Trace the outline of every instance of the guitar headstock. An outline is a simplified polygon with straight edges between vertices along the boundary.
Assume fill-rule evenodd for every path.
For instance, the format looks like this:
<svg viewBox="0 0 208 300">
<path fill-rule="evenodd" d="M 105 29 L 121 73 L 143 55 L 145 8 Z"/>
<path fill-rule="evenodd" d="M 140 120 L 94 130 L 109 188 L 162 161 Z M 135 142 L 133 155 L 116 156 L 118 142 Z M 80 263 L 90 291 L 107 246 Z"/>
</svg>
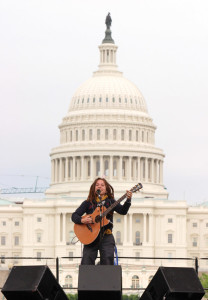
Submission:
<svg viewBox="0 0 208 300">
<path fill-rule="evenodd" d="M 138 191 L 143 188 L 143 185 L 140 183 L 137 184 L 133 187 L 132 187 L 130 191 L 133 193 Z"/>
</svg>

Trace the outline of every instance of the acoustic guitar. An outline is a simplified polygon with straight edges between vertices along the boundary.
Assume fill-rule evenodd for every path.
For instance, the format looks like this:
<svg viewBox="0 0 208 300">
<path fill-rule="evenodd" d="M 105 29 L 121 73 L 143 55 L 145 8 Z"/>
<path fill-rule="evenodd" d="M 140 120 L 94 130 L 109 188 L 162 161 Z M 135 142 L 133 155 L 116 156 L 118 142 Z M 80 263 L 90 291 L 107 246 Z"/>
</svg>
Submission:
<svg viewBox="0 0 208 300">
<path fill-rule="evenodd" d="M 126 193 L 116 201 L 110 206 L 107 208 L 104 206 L 96 207 L 96 208 L 92 214 L 86 215 L 82 217 L 84 218 L 90 216 L 92 219 L 92 223 L 88 224 L 75 224 L 74 227 L 74 231 L 79 241 L 85 245 L 91 244 L 97 237 L 100 231 L 100 225 L 102 227 L 108 224 L 111 221 L 106 217 L 110 212 L 113 208 L 114 208 L 122 201 L 127 197 Z M 141 183 L 137 183 L 130 191 L 133 193 L 140 190 L 143 187 Z"/>
</svg>

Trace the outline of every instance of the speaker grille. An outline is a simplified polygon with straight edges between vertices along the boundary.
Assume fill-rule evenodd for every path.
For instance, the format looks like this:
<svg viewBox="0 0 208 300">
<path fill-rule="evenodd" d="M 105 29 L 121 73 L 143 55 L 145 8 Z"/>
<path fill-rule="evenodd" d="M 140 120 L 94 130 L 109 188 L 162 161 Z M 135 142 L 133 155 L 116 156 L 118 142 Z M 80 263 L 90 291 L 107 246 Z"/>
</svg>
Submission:
<svg viewBox="0 0 208 300">
<path fill-rule="evenodd" d="M 122 295 L 122 275 L 121 266 L 101 265 L 95 266 L 85 265 L 81 265 L 79 268 L 78 291 L 78 300 L 84 300 L 88 299 L 92 300 L 97 299 L 101 300 L 102 299 L 109 300 L 113 299 L 114 300 L 120 300 Z"/>
<path fill-rule="evenodd" d="M 164 300 L 164 296 L 166 300 L 198 300 L 202 299 L 203 295 L 205 294 L 202 286 L 194 269 L 193 268 L 165 267 L 160 267 L 149 284 L 142 296 L 140 300 Z"/>
<path fill-rule="evenodd" d="M 44 299 L 57 300 L 66 300 L 68 299 L 66 295 L 56 280 L 53 274 L 47 266 L 17 266 L 13 267 L 2 289 L 2 292 L 8 300 L 29 300 L 27 299 L 34 300 L 40 300 Z"/>
</svg>

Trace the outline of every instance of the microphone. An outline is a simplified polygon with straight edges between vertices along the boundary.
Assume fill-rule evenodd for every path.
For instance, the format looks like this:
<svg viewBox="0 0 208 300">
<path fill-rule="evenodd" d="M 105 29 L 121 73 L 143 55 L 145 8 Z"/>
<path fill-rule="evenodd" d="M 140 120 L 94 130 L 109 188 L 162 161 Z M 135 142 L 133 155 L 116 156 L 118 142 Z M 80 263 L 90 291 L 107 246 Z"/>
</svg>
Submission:
<svg viewBox="0 0 208 300">
<path fill-rule="evenodd" d="M 96 190 L 97 195 L 98 195 L 99 197 L 101 192 L 99 188 L 98 190 Z"/>
</svg>

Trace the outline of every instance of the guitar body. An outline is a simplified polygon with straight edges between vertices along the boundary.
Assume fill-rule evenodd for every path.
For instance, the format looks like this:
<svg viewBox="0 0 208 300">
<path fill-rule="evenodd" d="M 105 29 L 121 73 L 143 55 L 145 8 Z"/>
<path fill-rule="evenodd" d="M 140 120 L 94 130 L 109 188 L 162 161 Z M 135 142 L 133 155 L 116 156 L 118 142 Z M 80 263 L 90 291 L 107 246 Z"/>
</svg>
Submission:
<svg viewBox="0 0 208 300">
<path fill-rule="evenodd" d="M 100 229 L 100 207 L 97 207 L 92 214 L 86 215 L 81 218 L 85 218 L 87 216 L 91 216 L 93 223 L 87 224 L 75 224 L 74 227 L 74 231 L 77 237 L 80 241 L 82 243 L 85 245 L 91 244 L 97 237 L 99 235 Z M 103 217 L 101 221 L 101 225 L 102 227 L 108 224 L 109 222 L 109 220 L 105 217 Z M 103 213 L 107 210 L 106 209 L 103 205 L 101 208 L 102 213 Z"/>
</svg>

